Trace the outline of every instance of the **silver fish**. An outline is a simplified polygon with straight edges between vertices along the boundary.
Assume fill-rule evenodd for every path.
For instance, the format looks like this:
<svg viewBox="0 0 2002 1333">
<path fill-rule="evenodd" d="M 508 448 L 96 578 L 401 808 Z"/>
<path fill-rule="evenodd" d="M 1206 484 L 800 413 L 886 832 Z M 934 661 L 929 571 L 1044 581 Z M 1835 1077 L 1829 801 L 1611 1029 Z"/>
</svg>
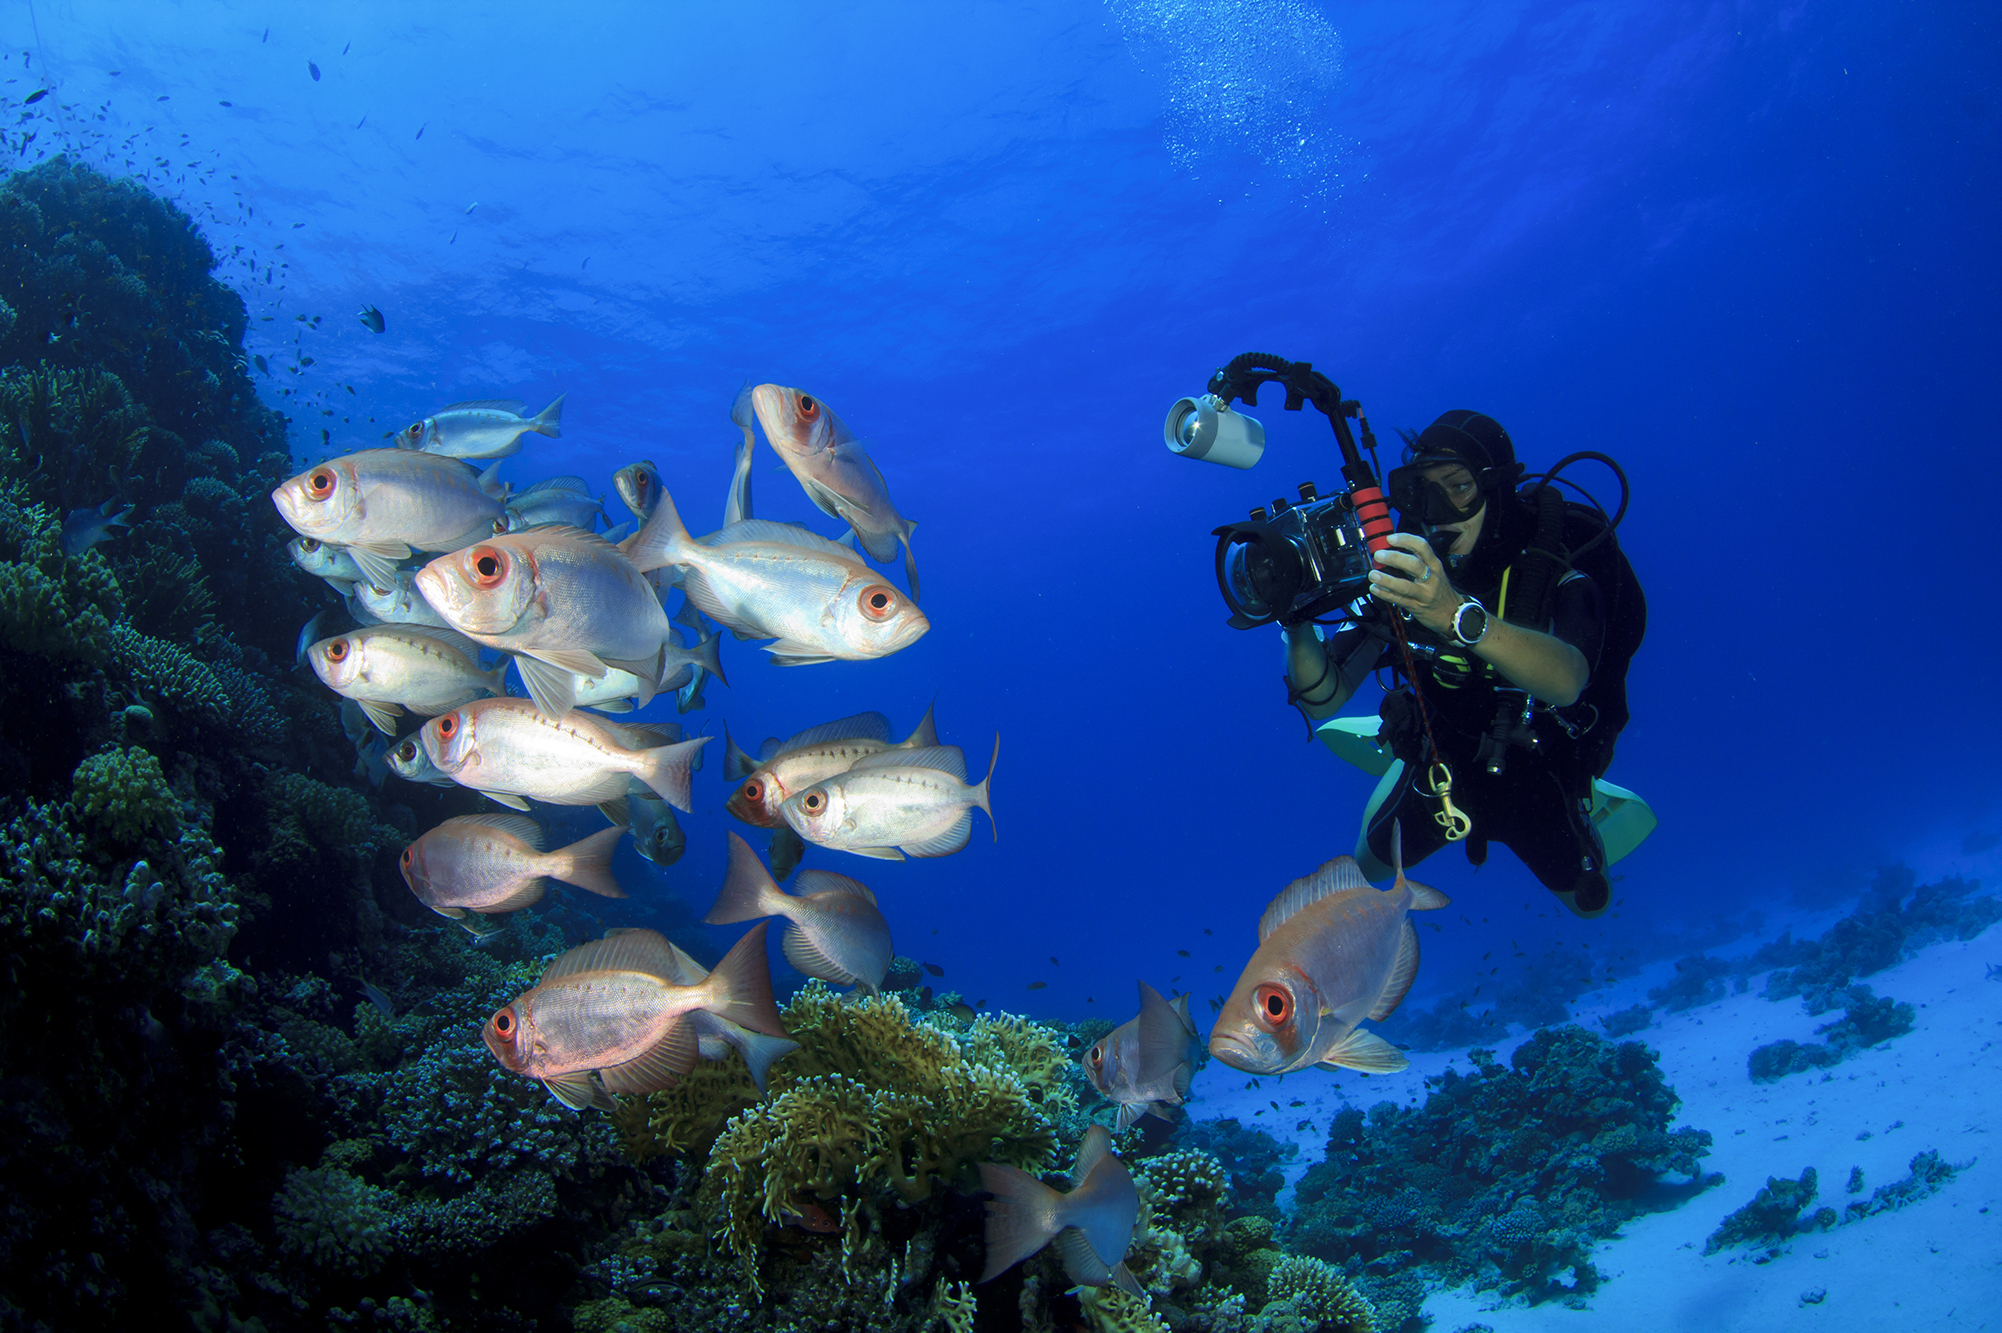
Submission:
<svg viewBox="0 0 2002 1333">
<path fill-rule="evenodd" d="M 480 666 L 478 645 L 452 631 L 423 626 L 401 625 L 369 627 L 321 640 L 308 649 L 308 660 L 324 685 L 360 706 L 379 732 L 394 736 L 397 718 L 404 708 L 423 716 L 432 716 L 488 693 L 500 694 L 504 687 L 505 663 L 489 671 Z"/>
<path fill-rule="evenodd" d="M 824 402 L 793 388 L 764 383 L 753 390 L 753 405 L 770 443 L 821 511 L 848 523 L 863 548 L 878 562 L 893 558 L 900 542 L 903 546 L 908 585 L 913 599 L 919 598 L 919 584 L 909 540 L 917 525 L 898 513 L 879 470 L 848 429 Z"/>
<path fill-rule="evenodd" d="M 683 525 L 670 496 L 664 494 L 651 520 L 625 547 L 642 569 L 669 562 L 684 567 L 682 586 L 699 611 L 747 638 L 778 639 L 767 647 L 777 665 L 796 665 L 836 660 L 863 660 L 886 656 L 908 646 L 929 629 L 929 623 L 913 602 L 876 576 L 853 552 L 789 524 L 752 519 L 733 525 L 730 539 L 709 547 L 692 539 Z"/>
<path fill-rule="evenodd" d="M 415 551 L 452 551 L 492 533 L 503 516 L 502 491 L 491 469 L 483 473 L 456 459 L 397 449 L 368 450 L 324 462 L 288 480 L 272 492 L 273 502 L 288 524 L 301 535 L 345 547 L 367 582 L 382 589 L 392 587 L 395 564 Z"/>
<path fill-rule="evenodd" d="M 784 823 L 779 809 L 792 795 L 829 778 L 845 773 L 861 758 L 895 748 L 911 750 L 939 745 L 930 707 L 917 728 L 903 743 L 891 744 L 889 720 L 880 712 L 866 712 L 808 729 L 783 742 L 768 738 L 755 759 L 730 741 L 726 727 L 726 777 L 740 780 L 724 807 L 735 817 L 756 827 L 776 827 Z"/>
<path fill-rule="evenodd" d="M 1196 1033 L 1186 1011 L 1187 997 L 1180 997 L 1178 1009 L 1144 981 L 1139 983 L 1140 1013 L 1091 1046 L 1079 1062 L 1095 1090 L 1119 1107 L 1117 1129 L 1126 1131 L 1146 1113 L 1172 1121 L 1170 1108 L 1182 1105 L 1188 1094 L 1193 1063 L 1188 1045 Z"/>
<path fill-rule="evenodd" d="M 310 537 L 297 537 L 287 544 L 288 553 L 296 565 L 306 572 L 323 579 L 345 598 L 363 579 L 361 571 L 344 548 L 324 543 Z"/>
<path fill-rule="evenodd" d="M 663 489 L 660 473 L 649 459 L 618 469 L 613 479 L 615 489 L 636 520 L 642 525 L 650 518 Z"/>
<path fill-rule="evenodd" d="M 699 985 L 679 986 L 666 978 L 676 964 L 663 937 L 651 930 L 627 930 L 575 948 L 551 961 L 538 985 L 495 1013 L 482 1032 L 490 1051 L 510 1071 L 542 1081 L 553 1097 L 574 1108 L 612 1106 L 608 1093 L 638 1095 L 673 1086 L 697 1058 L 697 1030 L 684 1017 L 701 1008 L 764 1035 L 785 1038 L 771 989 L 764 951 L 764 927 L 754 926 Z"/>
<path fill-rule="evenodd" d="M 366 623 L 403 624 L 448 629 L 452 628 L 415 586 L 417 569 L 398 569 L 393 571 L 386 588 L 377 588 L 365 579 L 356 584 L 352 596 L 353 607 L 359 608 L 356 618 Z"/>
<path fill-rule="evenodd" d="M 706 1010 L 699 1010 L 690 1015 L 698 1035 L 698 1052 L 702 1059 L 712 1061 L 724 1060 L 732 1049 L 738 1051 L 760 1095 L 766 1091 L 769 1068 L 777 1060 L 799 1049 L 799 1044 L 790 1040 L 754 1031 Z M 683 950 L 669 942 L 666 946 L 672 962 L 668 979 L 680 985 L 694 986 L 702 983 L 710 973 Z"/>
<path fill-rule="evenodd" d="M 295 666 L 309 666 L 308 654 L 312 645 L 320 640 L 319 627 L 329 611 L 323 609 L 312 616 L 301 628 L 295 640 Z"/>
<path fill-rule="evenodd" d="M 642 794 L 629 792 L 626 798 L 629 813 L 628 824 L 636 848 L 642 856 L 657 865 L 665 867 L 678 861 L 685 851 L 686 837 L 668 804 L 660 798 L 649 793 Z"/>
<path fill-rule="evenodd" d="M 542 900 L 547 876 L 608 898 L 627 897 L 611 871 L 611 857 L 625 830 L 609 827 L 556 851 L 543 851 L 543 834 L 534 820 L 518 815 L 480 815 L 449 818 L 405 847 L 398 865 L 408 887 L 422 903 L 441 915 L 464 923 L 470 914 L 495 915 L 520 910 Z M 489 933 L 475 925 L 466 925 L 471 934 Z"/>
<path fill-rule="evenodd" d="M 729 834 L 729 864 L 725 882 L 704 923 L 718 926 L 779 915 L 791 923 L 781 945 L 786 958 L 800 973 L 837 985 L 853 986 L 870 996 L 878 993 L 894 954 L 889 927 L 871 891 L 850 877 L 819 870 L 800 871 L 794 895 L 782 891 L 745 840 L 733 832 Z"/>
<path fill-rule="evenodd" d="M 1315 1066 L 1331 1070 L 1345 1067 L 1375 1074 L 1396 1073 L 1409 1066 L 1402 1053 L 1358 1023 L 1388 1017 L 1407 993 L 1417 973 L 1420 946 L 1408 912 L 1445 907 L 1450 901 L 1436 889 L 1404 878 L 1401 859 L 1401 830 L 1393 829 L 1394 885 L 1381 892 L 1368 885 L 1353 857 L 1341 856 L 1288 886 L 1267 908 L 1259 924 L 1260 943 L 1218 1015 L 1208 1044 L 1212 1055 L 1229 1066 L 1256 1075 L 1279 1074 Z"/>
<path fill-rule="evenodd" d="M 539 482 L 509 500 L 506 506 L 508 531 L 519 532 L 545 524 L 564 524 L 589 532 L 594 530 L 598 519 L 604 516 L 603 497 L 593 499 L 588 493 L 586 484 L 581 478 L 561 477 Z"/>
<path fill-rule="evenodd" d="M 96 544 L 118 534 L 112 530 L 131 526 L 129 517 L 135 509 L 131 503 L 118 508 L 118 499 L 114 496 L 96 508 L 82 508 L 71 511 L 64 519 L 61 530 L 61 545 L 65 556 L 76 559 Z"/>
<path fill-rule="evenodd" d="M 651 682 L 662 679 L 667 649 L 678 646 L 656 592 L 628 556 L 601 539 L 572 527 L 546 527 L 523 533 L 500 535 L 433 561 L 417 574 L 416 585 L 430 605 L 454 628 L 484 644 L 516 654 L 516 665 L 532 698 L 551 717 L 561 717 L 573 707 L 575 676 L 601 677 L 612 666 Z"/>
<path fill-rule="evenodd" d="M 1085 1132 L 1071 1176 L 1072 1190 L 1062 1194 L 1017 1167 L 994 1163 L 979 1164 L 983 1187 L 994 1196 L 986 1205 L 986 1263 L 980 1282 L 987 1282 L 1055 1242 L 1069 1279 L 1080 1286 L 1115 1285 L 1144 1302 L 1147 1296 L 1124 1262 L 1138 1220 L 1139 1196 L 1130 1172 L 1112 1150 L 1111 1132 L 1094 1124 Z"/>
<path fill-rule="evenodd" d="M 629 777 L 637 777 L 676 808 L 688 812 L 693 758 L 709 737 L 643 749 L 624 747 L 606 728 L 604 721 L 580 710 L 555 720 L 543 715 L 531 701 L 511 697 L 476 700 L 428 721 L 420 734 L 432 763 L 438 771 L 504 805 L 526 810 L 526 797 L 561 805 L 597 805 L 623 796 Z"/>
<path fill-rule="evenodd" d="M 860 758 L 847 772 L 799 791 L 780 807 L 781 816 L 806 842 L 880 859 L 944 856 L 964 848 L 970 836 L 973 807 L 985 811 L 992 822 L 989 794 L 994 762 L 980 785 L 966 784 L 963 753 L 954 745 L 909 750 L 893 749 Z"/>
<path fill-rule="evenodd" d="M 464 459 L 487 459 L 504 457 L 517 453 L 527 432 L 558 438 L 563 395 L 534 417 L 524 417 L 525 404 L 517 400 L 479 400 L 453 404 L 397 433 L 396 442 L 399 448 Z"/>
<path fill-rule="evenodd" d="M 413 734 L 403 738 L 388 748 L 386 759 L 389 769 L 408 781 L 443 787 L 453 787 L 458 785 L 452 778 L 438 771 L 432 763 L 419 734 Z"/>
</svg>

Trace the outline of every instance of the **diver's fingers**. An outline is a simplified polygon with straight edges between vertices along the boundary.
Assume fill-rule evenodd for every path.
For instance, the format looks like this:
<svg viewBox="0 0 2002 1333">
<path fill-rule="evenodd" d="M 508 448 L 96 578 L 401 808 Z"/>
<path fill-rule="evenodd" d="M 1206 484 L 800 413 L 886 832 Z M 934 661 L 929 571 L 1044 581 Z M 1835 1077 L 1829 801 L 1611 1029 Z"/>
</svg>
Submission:
<svg viewBox="0 0 2002 1333">
<path fill-rule="evenodd" d="M 1383 549 L 1375 553 L 1375 562 L 1381 568 L 1401 572 L 1415 579 L 1424 579 L 1427 562 L 1422 555 L 1395 549 Z"/>
</svg>

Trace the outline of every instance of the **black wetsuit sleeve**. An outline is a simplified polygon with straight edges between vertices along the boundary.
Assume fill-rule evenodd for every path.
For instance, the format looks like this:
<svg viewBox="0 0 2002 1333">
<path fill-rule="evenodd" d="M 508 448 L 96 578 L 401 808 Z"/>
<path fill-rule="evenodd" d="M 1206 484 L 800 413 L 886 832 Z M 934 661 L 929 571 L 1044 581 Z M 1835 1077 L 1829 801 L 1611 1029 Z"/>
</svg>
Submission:
<svg viewBox="0 0 2002 1333">
<path fill-rule="evenodd" d="M 1589 673 L 1596 673 L 1605 631 L 1605 618 L 1601 593 L 1594 581 L 1584 573 L 1573 573 L 1560 582 L 1554 596 L 1552 635 L 1577 648 L 1584 657 Z"/>
<path fill-rule="evenodd" d="M 1382 641 L 1363 626 L 1351 625 L 1330 636 L 1325 645 L 1330 669 L 1341 676 L 1351 696 L 1380 664 L 1390 649 Z"/>
</svg>

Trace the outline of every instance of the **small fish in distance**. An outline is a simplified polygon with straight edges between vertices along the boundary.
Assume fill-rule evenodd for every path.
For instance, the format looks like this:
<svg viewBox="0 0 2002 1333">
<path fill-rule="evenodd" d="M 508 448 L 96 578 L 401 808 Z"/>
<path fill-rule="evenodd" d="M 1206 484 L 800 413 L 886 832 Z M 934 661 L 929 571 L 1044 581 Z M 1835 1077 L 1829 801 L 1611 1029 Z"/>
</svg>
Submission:
<svg viewBox="0 0 2002 1333">
<path fill-rule="evenodd" d="M 1042 981 L 1035 981 L 1027 984 L 1026 989 L 1032 991 L 1040 990 L 1047 988 L 1047 983 Z"/>
<path fill-rule="evenodd" d="M 490 915 L 510 913 L 531 906 L 543 898 L 547 876 L 611 899 L 627 897 L 611 871 L 611 857 L 625 830 L 605 828 L 568 847 L 546 852 L 542 850 L 542 832 L 534 820 L 520 815 L 478 815 L 449 818 L 405 847 L 398 865 L 411 892 L 435 913 L 457 921 L 475 936 L 488 933 L 468 920 L 469 914 Z"/>
<path fill-rule="evenodd" d="M 1403 876 L 1400 828 L 1393 830 L 1394 885 L 1383 892 L 1370 886 L 1352 857 L 1339 857 L 1288 886 L 1270 903 L 1259 924 L 1260 942 L 1213 1027 L 1210 1052 L 1223 1063 L 1252 1074 L 1282 1074 L 1311 1066 L 1354 1069 L 1367 1073 L 1396 1073 L 1409 1066 L 1397 1048 L 1357 1025 L 1390 1016 L 1409 990 L 1419 965 L 1418 939 L 1408 913 L 1448 906 L 1445 894 Z"/>
<path fill-rule="evenodd" d="M 484 1026 L 483 1038 L 498 1061 L 512 1072 L 541 1081 L 554 1098 L 573 1109 L 611 1109 L 610 1093 L 639 1095 L 673 1086 L 692 1066 L 698 1052 L 698 1029 L 686 1016 L 702 1009 L 750 1030 L 781 1039 L 786 1037 L 772 994 L 765 956 L 765 926 L 754 926 L 699 985 L 681 986 L 668 979 L 677 964 L 664 937 L 651 930 L 629 930 L 574 948 L 552 960 L 536 986 L 496 1012 Z"/>
<path fill-rule="evenodd" d="M 1114 1285 L 1145 1303 L 1144 1291 L 1123 1262 L 1138 1222 L 1139 1194 L 1128 1168 L 1113 1152 L 1111 1134 L 1101 1125 L 1093 1125 L 1085 1131 L 1070 1178 L 1071 1190 L 1061 1193 L 1017 1167 L 988 1162 L 978 1165 L 983 1186 L 993 1197 L 986 1203 L 986 1260 L 980 1282 L 988 1282 L 1055 1242 L 1068 1279 L 1081 1287 Z"/>
<path fill-rule="evenodd" d="M 130 517 L 135 507 L 129 503 L 119 509 L 116 496 L 93 508 L 81 508 L 71 511 L 62 522 L 61 543 L 64 554 L 71 558 L 79 557 L 98 543 L 118 534 L 113 529 L 130 527 Z"/>
<path fill-rule="evenodd" d="M 945 974 L 944 969 L 939 965 L 927 962 L 922 965 L 925 971 L 935 977 L 943 978 Z"/>
<path fill-rule="evenodd" d="M 1079 1062 L 1095 1090 L 1119 1107 L 1117 1127 L 1123 1133 L 1147 1113 L 1172 1122 L 1175 1109 L 1187 1099 L 1193 1067 L 1190 1045 L 1196 1031 L 1188 1015 L 1186 994 L 1171 1004 L 1143 980 L 1139 984 L 1140 1012 L 1090 1047 Z"/>
<path fill-rule="evenodd" d="M 534 417 L 522 416 L 526 405 L 518 400 L 477 400 L 453 404 L 397 432 L 395 441 L 399 448 L 464 459 L 494 459 L 518 453 L 527 433 L 560 438 L 560 418 L 565 396 L 560 396 Z"/>
<path fill-rule="evenodd" d="M 819 870 L 800 871 L 793 895 L 781 890 L 743 838 L 730 832 L 727 878 L 704 922 L 713 925 L 733 924 L 763 917 L 781 916 L 791 923 L 781 942 L 786 960 L 802 974 L 836 985 L 853 986 L 867 995 L 878 994 L 894 954 L 889 927 L 871 891 L 850 877 Z"/>
<path fill-rule="evenodd" d="M 373 305 L 364 305 L 358 313 L 358 318 L 361 324 L 367 328 L 373 333 L 380 334 L 384 332 L 386 327 L 386 321 L 381 311 Z"/>
<path fill-rule="evenodd" d="M 316 63 L 309 61 L 308 66 L 310 75 L 313 81 L 321 81 L 321 72 Z"/>
</svg>

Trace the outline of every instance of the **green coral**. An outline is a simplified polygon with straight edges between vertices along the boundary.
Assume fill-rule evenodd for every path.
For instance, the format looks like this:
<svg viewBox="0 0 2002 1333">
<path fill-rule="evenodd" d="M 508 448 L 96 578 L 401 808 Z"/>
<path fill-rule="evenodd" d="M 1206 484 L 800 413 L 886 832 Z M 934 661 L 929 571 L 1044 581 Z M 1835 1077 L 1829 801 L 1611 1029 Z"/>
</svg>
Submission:
<svg viewBox="0 0 2002 1333">
<path fill-rule="evenodd" d="M 365 797 L 358 791 L 329 785 L 295 772 L 280 772 L 267 779 L 263 794 L 270 816 L 270 832 L 261 863 L 271 869 L 314 865 L 325 850 L 366 858 L 377 849 L 401 843 L 403 834 L 378 820 Z"/>
<path fill-rule="evenodd" d="M 1267 1279 L 1270 1300 L 1252 1326 L 1254 1333 L 1281 1333 L 1281 1329 L 1297 1329 L 1304 1333 L 1372 1333 L 1376 1327 L 1374 1307 L 1340 1271 L 1326 1262 L 1308 1256 L 1285 1255 L 1274 1264 Z"/>
<path fill-rule="evenodd" d="M 71 559 L 62 552 L 60 520 L 43 506 L 28 503 L 21 484 L 10 482 L 0 489 L 0 640 L 17 650 L 61 661 L 103 662 L 108 655 L 113 625 L 123 613 L 122 595 L 116 578 L 96 550 Z"/>
<path fill-rule="evenodd" d="M 235 700 L 214 670 L 178 645 L 141 634 L 127 625 L 118 625 L 109 633 L 112 670 L 126 681 L 138 698 L 153 705 L 166 707 L 186 717 L 216 727 L 229 727 L 235 714 Z"/>
<path fill-rule="evenodd" d="M 121 845 L 134 846 L 150 837 L 170 838 L 179 829 L 179 803 L 155 757 L 143 749 L 113 747 L 80 763 L 73 776 L 73 802 L 83 821 Z"/>
<path fill-rule="evenodd" d="M 272 1202 L 272 1215 L 282 1250 L 316 1268 L 341 1270 L 362 1278 L 376 1271 L 392 1250 L 394 1238 L 391 1212 L 395 1199 L 393 1192 L 368 1184 L 340 1168 L 329 1167 L 310 1170 L 293 1169 Z"/>
<path fill-rule="evenodd" d="M 1104 1287 L 1083 1289 L 1079 1294 L 1080 1305 L 1089 1320 L 1093 1333 L 1169 1333 L 1169 1325 L 1145 1303 L 1117 1287 L 1109 1285 Z"/>
</svg>

